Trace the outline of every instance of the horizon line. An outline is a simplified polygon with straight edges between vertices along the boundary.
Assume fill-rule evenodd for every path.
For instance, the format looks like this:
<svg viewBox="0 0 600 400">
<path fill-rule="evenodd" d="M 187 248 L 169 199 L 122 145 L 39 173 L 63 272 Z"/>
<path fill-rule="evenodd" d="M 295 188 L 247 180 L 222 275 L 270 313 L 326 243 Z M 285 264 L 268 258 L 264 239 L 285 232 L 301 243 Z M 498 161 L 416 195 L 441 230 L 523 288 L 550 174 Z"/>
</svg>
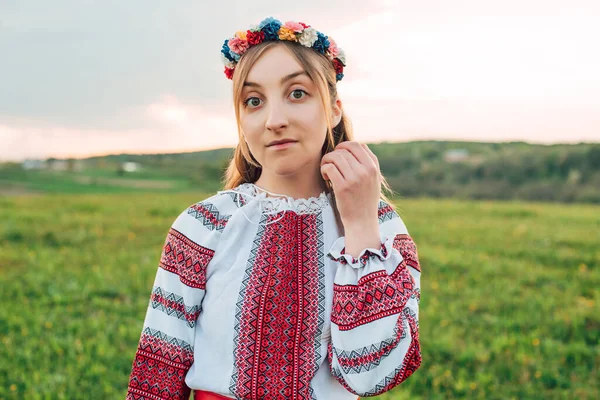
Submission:
<svg viewBox="0 0 600 400">
<path fill-rule="evenodd" d="M 176 155 L 187 154 L 218 150 L 230 149 L 234 149 L 236 146 L 217 146 L 188 151 L 150 152 L 135 152 L 129 151 L 102 153 L 89 153 L 85 155 L 65 156 L 29 157 L 24 157 L 12 160 L 0 158 L 0 163 L 15 163 L 32 160 L 37 161 L 46 161 L 50 159 L 61 160 L 83 160 L 102 157 L 134 155 L 135 156 L 158 155 Z M 600 144 L 600 139 L 597 141 L 587 141 L 571 142 L 565 141 L 547 142 L 531 140 L 508 140 L 504 141 L 500 140 L 466 140 L 454 139 L 450 140 L 438 139 L 419 139 L 415 140 L 400 140 L 394 141 L 384 140 L 376 142 L 361 142 L 367 144 L 384 144 L 407 143 L 434 142 L 455 143 L 488 144 L 495 143 L 514 144 L 518 143 L 530 145 L 543 146 L 566 146 L 589 145 Z"/>
</svg>

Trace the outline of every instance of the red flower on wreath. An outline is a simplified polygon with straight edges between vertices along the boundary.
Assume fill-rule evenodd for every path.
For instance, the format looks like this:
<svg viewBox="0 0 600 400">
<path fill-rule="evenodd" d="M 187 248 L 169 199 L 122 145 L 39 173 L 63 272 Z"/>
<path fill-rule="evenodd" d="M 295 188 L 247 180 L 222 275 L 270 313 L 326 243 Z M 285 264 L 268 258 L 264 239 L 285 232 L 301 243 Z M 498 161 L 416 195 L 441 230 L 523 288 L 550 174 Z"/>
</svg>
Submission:
<svg viewBox="0 0 600 400">
<path fill-rule="evenodd" d="M 247 40 L 250 45 L 256 45 L 262 43 L 264 40 L 265 35 L 264 32 L 260 31 L 254 32 L 248 29 L 247 34 Z"/>
<path fill-rule="evenodd" d="M 232 68 L 225 67 L 225 71 L 224 69 L 225 74 L 228 79 L 232 79 L 234 71 L 234 69 Z"/>
<path fill-rule="evenodd" d="M 332 60 L 334 61 L 333 62 L 336 74 L 342 73 L 343 71 L 343 64 L 336 58 Z"/>
</svg>

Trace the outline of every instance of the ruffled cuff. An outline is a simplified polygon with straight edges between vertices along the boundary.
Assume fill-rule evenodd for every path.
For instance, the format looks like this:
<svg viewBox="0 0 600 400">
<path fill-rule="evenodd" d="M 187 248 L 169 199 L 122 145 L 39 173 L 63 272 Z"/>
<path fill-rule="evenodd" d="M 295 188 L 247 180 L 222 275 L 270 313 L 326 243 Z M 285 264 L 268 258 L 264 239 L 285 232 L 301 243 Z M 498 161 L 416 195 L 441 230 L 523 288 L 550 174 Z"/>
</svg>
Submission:
<svg viewBox="0 0 600 400">
<path fill-rule="evenodd" d="M 356 259 L 350 255 L 345 253 L 345 237 L 339 237 L 333 244 L 327 254 L 328 257 L 333 260 L 339 262 L 344 265 L 348 264 L 354 268 L 361 268 L 365 266 L 370 258 L 378 257 L 377 258 L 382 261 L 389 259 L 391 255 L 391 251 L 393 244 L 393 237 L 384 234 L 380 234 L 380 242 L 381 244 L 379 249 L 371 248 L 364 248 Z"/>
</svg>

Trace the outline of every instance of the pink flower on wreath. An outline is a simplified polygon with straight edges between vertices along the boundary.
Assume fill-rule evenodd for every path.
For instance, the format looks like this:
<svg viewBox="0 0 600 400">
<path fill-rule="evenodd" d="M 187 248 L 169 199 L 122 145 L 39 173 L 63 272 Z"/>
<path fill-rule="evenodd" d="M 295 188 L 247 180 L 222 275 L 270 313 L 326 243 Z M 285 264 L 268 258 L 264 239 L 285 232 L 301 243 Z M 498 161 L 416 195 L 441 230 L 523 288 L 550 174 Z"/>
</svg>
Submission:
<svg viewBox="0 0 600 400">
<path fill-rule="evenodd" d="M 247 49 L 248 49 L 249 45 L 248 41 L 247 40 L 243 40 L 237 37 L 232 38 L 234 39 L 229 40 L 228 45 L 231 50 L 236 53 L 240 55 L 244 54 Z"/>
<path fill-rule="evenodd" d="M 288 29 L 297 33 L 298 33 L 302 32 L 305 28 L 302 23 L 291 21 L 287 21 L 283 26 Z"/>
<path fill-rule="evenodd" d="M 328 37 L 328 39 L 330 43 L 328 50 L 330 54 L 334 57 L 337 57 L 339 52 L 339 50 L 335 41 L 330 37 Z"/>
</svg>

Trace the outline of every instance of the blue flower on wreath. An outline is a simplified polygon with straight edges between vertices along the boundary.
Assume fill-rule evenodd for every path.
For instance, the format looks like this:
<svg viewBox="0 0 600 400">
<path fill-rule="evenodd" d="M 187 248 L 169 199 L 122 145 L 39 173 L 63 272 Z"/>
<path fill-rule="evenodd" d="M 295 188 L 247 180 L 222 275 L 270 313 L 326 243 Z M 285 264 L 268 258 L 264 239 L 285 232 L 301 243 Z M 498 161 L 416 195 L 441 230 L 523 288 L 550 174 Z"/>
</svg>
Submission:
<svg viewBox="0 0 600 400">
<path fill-rule="evenodd" d="M 278 32 L 282 24 L 279 20 L 269 17 L 262 21 L 259 26 L 265 35 L 265 41 L 274 41 L 279 40 Z"/>
<path fill-rule="evenodd" d="M 325 54 L 326 50 L 330 47 L 330 43 L 327 36 L 320 32 L 317 32 L 317 39 L 313 45 L 312 48 L 318 51 L 322 54 Z"/>
<path fill-rule="evenodd" d="M 241 56 L 238 54 L 230 50 L 229 55 L 230 53 L 230 55 L 234 60 L 232 61 L 237 62 L 240 60 Z"/>
<path fill-rule="evenodd" d="M 269 18 L 265 18 L 264 20 L 260 22 L 259 27 L 261 29 L 267 25 L 272 24 L 277 24 L 281 26 L 282 25 L 280 21 L 272 17 L 267 17 Z"/>
<path fill-rule="evenodd" d="M 336 75 L 336 80 L 338 81 L 342 79 L 344 75 L 343 73 L 339 73 L 337 74 Z"/>
<path fill-rule="evenodd" d="M 230 52 L 230 49 L 228 45 L 229 40 L 228 39 L 224 41 L 221 52 L 229 61 L 233 62 L 236 60 L 231 56 Z"/>
</svg>

